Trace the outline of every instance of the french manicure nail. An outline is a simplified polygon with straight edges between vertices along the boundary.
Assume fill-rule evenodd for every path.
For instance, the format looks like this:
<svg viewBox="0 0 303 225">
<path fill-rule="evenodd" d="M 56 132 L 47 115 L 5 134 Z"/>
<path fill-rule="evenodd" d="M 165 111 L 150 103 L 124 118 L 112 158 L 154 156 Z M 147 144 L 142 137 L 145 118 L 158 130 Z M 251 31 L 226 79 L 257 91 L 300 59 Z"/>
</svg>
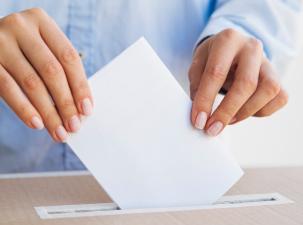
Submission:
<svg viewBox="0 0 303 225">
<path fill-rule="evenodd" d="M 78 115 L 77 117 L 76 115 L 72 117 L 69 121 L 69 127 L 73 133 L 74 132 L 75 132 L 79 130 L 81 125 L 81 123 L 78 117 Z"/>
<path fill-rule="evenodd" d="M 223 128 L 223 123 L 218 121 L 214 122 L 209 128 L 208 127 L 207 134 L 211 136 L 216 136 L 220 133 Z"/>
<path fill-rule="evenodd" d="M 200 112 L 197 117 L 195 122 L 195 126 L 196 128 L 201 130 L 204 129 L 207 119 L 207 114 L 204 112 Z"/>
<path fill-rule="evenodd" d="M 42 121 L 39 117 L 35 116 L 33 118 L 32 116 L 31 122 L 32 126 L 36 129 L 40 130 L 44 128 L 44 125 Z"/>
<path fill-rule="evenodd" d="M 82 109 L 83 112 L 85 116 L 88 116 L 92 114 L 93 109 L 91 101 L 89 98 L 87 98 L 83 100 L 81 105 Z"/>
<path fill-rule="evenodd" d="M 68 134 L 64 127 L 61 125 L 55 130 L 57 131 L 55 131 L 57 136 L 60 140 L 60 141 L 64 142 L 67 138 Z"/>
</svg>

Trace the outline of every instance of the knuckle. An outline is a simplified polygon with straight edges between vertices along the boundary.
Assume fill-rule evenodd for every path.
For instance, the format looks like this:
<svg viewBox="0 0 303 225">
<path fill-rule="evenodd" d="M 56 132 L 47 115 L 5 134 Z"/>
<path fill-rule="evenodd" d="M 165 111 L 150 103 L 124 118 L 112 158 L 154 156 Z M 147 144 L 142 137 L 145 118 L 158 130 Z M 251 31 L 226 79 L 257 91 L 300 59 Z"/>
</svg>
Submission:
<svg viewBox="0 0 303 225">
<path fill-rule="evenodd" d="M 194 107 L 197 108 L 198 111 L 204 110 L 202 109 L 204 108 L 206 107 L 204 106 L 208 104 L 210 100 L 207 96 L 199 94 L 198 91 L 199 93 L 199 89 L 196 93 L 195 91 L 196 96 L 195 94 L 194 103 Z"/>
<path fill-rule="evenodd" d="M 232 93 L 237 96 L 245 96 L 248 94 L 246 93 L 251 93 L 251 90 L 247 90 L 247 86 L 239 84 L 235 86 L 232 89 Z"/>
<path fill-rule="evenodd" d="M 199 64 L 199 62 L 198 57 L 196 57 L 192 60 L 191 69 Z"/>
<path fill-rule="evenodd" d="M 88 89 L 88 85 L 87 80 L 86 80 L 82 79 L 84 80 L 79 81 L 77 87 L 77 91 L 78 89 L 79 93 L 82 93 L 87 94 Z"/>
<path fill-rule="evenodd" d="M 250 38 L 252 37 L 248 38 L 248 40 L 246 44 L 246 49 L 247 47 L 250 51 L 252 54 L 252 52 L 257 53 L 263 53 L 263 45 L 261 41 L 255 38 Z"/>
<path fill-rule="evenodd" d="M 253 92 L 255 91 L 257 87 L 258 81 L 255 77 L 255 76 L 248 74 L 244 76 L 237 82 L 239 82 L 239 86 L 243 87 L 243 88 L 249 92 Z"/>
<path fill-rule="evenodd" d="M 58 120 L 59 117 L 55 108 L 53 106 L 52 108 L 47 110 L 48 111 L 44 113 L 46 114 L 43 116 L 45 123 L 46 121 L 46 126 L 49 128 L 53 126 L 51 125 L 57 123 L 54 121 Z M 61 124 L 61 121 L 60 122 Z"/>
<path fill-rule="evenodd" d="M 39 81 L 39 79 L 37 75 L 33 73 L 32 73 L 28 75 L 23 79 L 23 85 L 25 89 L 30 90 L 34 90 L 38 87 Z"/>
<path fill-rule="evenodd" d="M 3 31 L 0 31 L 0 44 L 5 44 L 6 42 L 6 38 L 7 40 L 6 36 L 6 34 L 5 36 Z"/>
<path fill-rule="evenodd" d="M 233 93 L 239 96 L 244 96 L 251 95 L 257 89 L 257 85 L 258 81 L 255 77 L 255 76 L 249 74 L 242 76 L 243 77 L 237 79 L 232 87 L 232 89 Z"/>
<path fill-rule="evenodd" d="M 70 47 L 68 47 L 62 51 L 61 58 L 64 63 L 69 64 L 74 64 L 80 61 L 80 58 L 77 52 L 74 48 Z"/>
<path fill-rule="evenodd" d="M 195 89 L 191 89 L 190 92 L 190 99 L 193 101 L 195 97 L 196 93 L 197 90 Z"/>
<path fill-rule="evenodd" d="M 216 118 L 225 124 L 228 121 L 234 116 L 234 111 L 232 107 L 225 107 L 224 109 L 220 109 L 217 113 Z"/>
<path fill-rule="evenodd" d="M 33 7 L 35 8 L 31 8 L 25 11 L 30 14 L 35 15 L 41 16 L 46 14 L 44 10 L 43 9 L 38 7 Z"/>
<path fill-rule="evenodd" d="M 223 66 L 219 65 L 220 64 L 216 64 L 211 66 L 210 66 L 206 69 L 206 73 L 210 75 L 212 79 L 214 79 L 220 81 L 224 81 L 226 77 L 226 73 L 227 73 Z"/>
<path fill-rule="evenodd" d="M 31 115 L 29 108 L 31 108 L 26 104 L 22 104 L 19 106 L 19 110 L 18 110 L 21 116 L 21 117 L 26 118 L 26 117 Z"/>
<path fill-rule="evenodd" d="M 2 22 L 10 27 L 23 26 L 25 24 L 24 17 L 19 13 L 13 13 L 7 16 L 2 19 Z"/>
<path fill-rule="evenodd" d="M 191 100 L 193 100 L 195 96 L 198 89 L 198 85 L 197 85 L 194 83 L 190 83 L 190 94 Z"/>
<path fill-rule="evenodd" d="M 250 116 L 250 115 L 253 110 L 248 106 L 243 106 L 238 113 L 237 118 L 238 119 L 242 118 L 246 118 L 246 117 Z"/>
<path fill-rule="evenodd" d="M 1 74 L 0 75 L 0 93 L 5 93 L 10 90 L 11 83 L 9 77 L 5 75 Z"/>
<path fill-rule="evenodd" d="M 190 82 L 191 81 L 194 79 L 195 75 L 195 70 L 197 70 L 193 67 L 195 66 L 191 66 L 188 72 L 188 77 Z"/>
<path fill-rule="evenodd" d="M 281 90 L 279 94 L 279 100 L 278 98 L 279 102 L 279 105 L 282 106 L 286 105 L 288 103 L 289 99 L 289 97 L 286 91 L 282 90 Z"/>
<path fill-rule="evenodd" d="M 265 90 L 267 94 L 267 95 L 272 96 L 277 96 L 281 89 L 280 83 L 272 79 L 267 79 L 269 80 L 264 81 L 264 84 L 263 85 Z"/>
<path fill-rule="evenodd" d="M 7 48 L 9 42 L 9 38 L 5 32 L 0 30 L 0 49 L 4 49 Z"/>
<path fill-rule="evenodd" d="M 75 104 L 74 106 L 74 102 L 73 99 L 67 98 L 68 99 L 63 99 L 60 105 L 61 106 L 63 110 L 65 110 L 69 109 L 74 108 Z"/>
<path fill-rule="evenodd" d="M 63 69 L 62 69 L 60 65 L 57 61 L 52 59 L 52 60 L 47 61 L 44 65 L 42 69 L 43 73 L 47 76 L 55 76 L 60 73 L 61 73 Z"/>
<path fill-rule="evenodd" d="M 263 49 L 263 45 L 261 41 L 258 39 L 250 37 L 248 40 L 248 43 L 252 48 L 257 49 Z"/>
<path fill-rule="evenodd" d="M 220 36 L 225 39 L 233 39 L 237 37 L 238 37 L 239 34 L 237 30 L 236 32 L 236 30 L 231 28 L 228 28 L 224 30 L 219 33 L 219 37 Z"/>
<path fill-rule="evenodd" d="M 195 70 L 195 64 L 197 64 L 193 62 L 191 66 L 188 71 L 189 78 L 190 77 L 193 75 L 193 74 Z"/>
</svg>

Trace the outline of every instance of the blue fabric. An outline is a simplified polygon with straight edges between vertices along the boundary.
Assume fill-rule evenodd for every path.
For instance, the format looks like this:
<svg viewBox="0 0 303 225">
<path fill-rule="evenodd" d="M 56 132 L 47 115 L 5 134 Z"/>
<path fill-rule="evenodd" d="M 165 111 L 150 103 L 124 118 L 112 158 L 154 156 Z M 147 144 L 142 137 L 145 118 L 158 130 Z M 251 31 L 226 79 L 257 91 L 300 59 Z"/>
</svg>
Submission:
<svg viewBox="0 0 303 225">
<path fill-rule="evenodd" d="M 263 42 L 267 56 L 271 59 L 275 57 L 288 57 L 293 53 L 294 47 L 292 39 L 291 19 L 295 19 L 301 8 L 299 1 L 285 0 L 199 0 L 99 0 L 42 0 L 38 1 L 30 0 L 1 0 L 0 9 L 0 16 L 5 16 L 11 13 L 34 7 L 41 7 L 55 20 L 71 41 L 77 50 L 84 55 L 83 61 L 88 78 L 141 36 L 147 39 L 180 83 L 187 89 L 187 71 L 190 64 L 193 50 L 197 42 L 208 35 L 212 35 L 226 28 L 234 28 L 248 35 L 255 36 Z M 46 131 L 37 131 L 27 128 L 0 99 L 0 172 L 50 171 L 55 170 L 80 170 L 85 168 L 79 160 L 72 152 L 67 145 L 53 142 Z"/>
</svg>

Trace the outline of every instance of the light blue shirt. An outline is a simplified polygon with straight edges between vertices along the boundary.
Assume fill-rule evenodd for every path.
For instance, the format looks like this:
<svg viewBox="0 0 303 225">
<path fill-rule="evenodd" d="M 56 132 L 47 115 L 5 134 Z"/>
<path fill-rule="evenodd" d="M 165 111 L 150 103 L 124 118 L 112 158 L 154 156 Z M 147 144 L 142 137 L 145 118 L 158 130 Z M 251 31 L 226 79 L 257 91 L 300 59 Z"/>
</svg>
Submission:
<svg viewBox="0 0 303 225">
<path fill-rule="evenodd" d="M 297 18 L 301 7 L 299 1 L 293 0 L 161 0 L 44 0 L 37 1 L 30 0 L 1 0 L 0 9 L 1 16 L 33 7 L 41 7 L 55 20 L 74 45 L 77 50 L 83 54 L 83 61 L 88 78 L 141 36 L 146 38 L 181 84 L 187 89 L 187 71 L 190 64 L 193 50 L 197 42 L 206 36 L 215 34 L 226 28 L 234 28 L 248 35 L 255 36 L 263 42 L 266 55 L 273 61 L 284 60 L 292 56 L 295 49 L 293 38 L 295 28 L 293 23 Z M 66 144 L 54 143 L 46 131 L 37 131 L 27 128 L 5 104 L 1 99 L 0 102 L 0 172 L 50 171 L 55 170 L 78 170 L 86 169 Z"/>
</svg>

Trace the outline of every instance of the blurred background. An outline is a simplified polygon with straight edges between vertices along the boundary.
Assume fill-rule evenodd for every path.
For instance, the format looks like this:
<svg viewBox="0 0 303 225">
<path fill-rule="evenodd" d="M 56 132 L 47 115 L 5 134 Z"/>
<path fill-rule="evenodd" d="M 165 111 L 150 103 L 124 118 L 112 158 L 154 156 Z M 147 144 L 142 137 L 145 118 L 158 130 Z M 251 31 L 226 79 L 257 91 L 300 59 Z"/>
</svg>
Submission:
<svg viewBox="0 0 303 225">
<path fill-rule="evenodd" d="M 303 165 L 303 78 L 303 31 L 298 36 L 299 44 L 298 49 L 299 55 L 288 65 L 279 64 L 275 66 L 282 77 L 282 83 L 289 95 L 289 100 L 288 105 L 281 110 L 270 117 L 264 118 L 251 118 L 240 123 L 235 126 L 229 126 L 231 151 L 232 150 L 242 167 L 263 167 L 286 166 L 296 166 Z M 303 17 L 298 25 L 303 27 Z"/>
</svg>

